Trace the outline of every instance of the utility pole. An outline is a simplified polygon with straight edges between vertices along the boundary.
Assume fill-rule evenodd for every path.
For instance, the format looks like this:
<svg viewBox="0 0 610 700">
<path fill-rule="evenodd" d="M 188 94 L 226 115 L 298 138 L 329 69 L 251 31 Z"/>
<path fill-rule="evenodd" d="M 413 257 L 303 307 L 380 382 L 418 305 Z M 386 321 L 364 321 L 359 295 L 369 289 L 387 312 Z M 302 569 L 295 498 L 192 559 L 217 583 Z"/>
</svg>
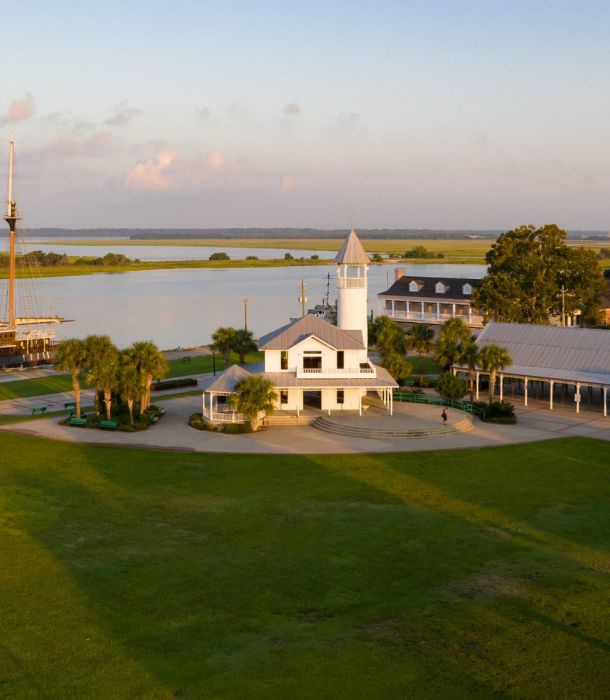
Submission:
<svg viewBox="0 0 610 700">
<path fill-rule="evenodd" d="M 299 297 L 299 301 L 301 304 L 301 308 L 302 316 L 305 316 L 305 303 L 307 302 L 307 298 L 305 295 L 305 291 L 306 287 L 303 279 L 302 278 L 300 285 L 300 291 L 301 293 Z"/>
<path fill-rule="evenodd" d="M 243 301 L 244 307 L 244 328 L 246 332 L 248 329 L 248 305 L 249 299 L 244 297 Z"/>
<path fill-rule="evenodd" d="M 561 324 L 564 328 L 566 326 L 565 303 L 565 298 L 567 291 L 563 284 L 560 289 L 562 303 L 561 304 Z"/>
</svg>

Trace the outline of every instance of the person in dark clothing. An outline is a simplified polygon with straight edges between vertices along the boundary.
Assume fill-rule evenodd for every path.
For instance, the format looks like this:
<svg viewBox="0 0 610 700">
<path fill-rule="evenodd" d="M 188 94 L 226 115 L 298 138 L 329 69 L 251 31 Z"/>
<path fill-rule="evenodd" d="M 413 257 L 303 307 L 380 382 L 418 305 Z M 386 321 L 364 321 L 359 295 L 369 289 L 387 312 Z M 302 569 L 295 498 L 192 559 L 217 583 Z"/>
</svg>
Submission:
<svg viewBox="0 0 610 700">
<path fill-rule="evenodd" d="M 444 408 L 441 415 L 442 415 L 443 424 L 446 425 L 447 423 L 448 413 L 447 415 L 447 410 L 448 409 Z"/>
</svg>

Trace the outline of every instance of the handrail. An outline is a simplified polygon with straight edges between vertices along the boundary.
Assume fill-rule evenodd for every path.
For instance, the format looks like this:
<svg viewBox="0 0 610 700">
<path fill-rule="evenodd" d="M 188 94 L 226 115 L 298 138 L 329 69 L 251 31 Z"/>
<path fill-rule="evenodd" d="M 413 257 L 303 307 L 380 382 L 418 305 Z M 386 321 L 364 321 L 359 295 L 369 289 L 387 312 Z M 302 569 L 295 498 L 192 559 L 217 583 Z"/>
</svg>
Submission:
<svg viewBox="0 0 610 700">
<path fill-rule="evenodd" d="M 431 397 L 423 393 L 394 391 L 393 396 L 394 400 L 401 402 L 418 403 L 432 405 L 439 405 L 457 409 L 478 417 L 484 420 L 486 415 L 484 409 L 467 401 L 459 401 L 450 399 L 446 399 L 440 396 Z"/>
</svg>

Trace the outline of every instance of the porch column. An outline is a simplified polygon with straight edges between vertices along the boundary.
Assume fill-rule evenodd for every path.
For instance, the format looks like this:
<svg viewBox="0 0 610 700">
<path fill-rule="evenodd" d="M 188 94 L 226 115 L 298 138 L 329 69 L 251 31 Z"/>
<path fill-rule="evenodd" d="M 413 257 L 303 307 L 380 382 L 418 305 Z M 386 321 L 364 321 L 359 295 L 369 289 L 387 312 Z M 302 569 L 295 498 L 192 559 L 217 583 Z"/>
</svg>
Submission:
<svg viewBox="0 0 610 700">
<path fill-rule="evenodd" d="M 436 319 L 439 320 L 440 318 L 440 303 L 438 302 L 436 302 Z"/>
<path fill-rule="evenodd" d="M 503 400 L 503 382 L 504 376 L 503 374 L 499 374 L 500 384 L 500 394 L 499 398 L 501 403 Z"/>
<path fill-rule="evenodd" d="M 392 417 L 393 413 L 393 389 L 391 389 L 389 390 L 390 394 L 390 399 L 389 397 L 390 405 L 390 414 Z"/>
<path fill-rule="evenodd" d="M 580 383 L 578 382 L 577 381 L 576 386 L 575 402 L 576 404 L 576 413 L 579 414 L 580 412 Z"/>
<path fill-rule="evenodd" d="M 359 415 L 362 416 L 362 393 L 359 393 Z"/>
<path fill-rule="evenodd" d="M 468 322 L 470 323 L 472 320 L 472 308 L 469 302 L 468 307 Z"/>
<path fill-rule="evenodd" d="M 411 309 L 411 303 L 408 299 L 406 302 L 406 315 L 408 319 L 410 317 Z"/>
<path fill-rule="evenodd" d="M 528 377 L 524 377 L 524 406 L 527 407 L 528 405 L 528 381 L 529 381 Z"/>
<path fill-rule="evenodd" d="M 478 370 L 475 373 L 475 398 L 478 402 L 479 398 L 479 378 L 480 374 Z"/>
<path fill-rule="evenodd" d="M 206 417 L 205 416 L 205 402 L 206 404 L 205 397 L 205 392 L 202 392 L 202 416 Z"/>
<path fill-rule="evenodd" d="M 456 304 L 454 303 L 452 303 L 452 316 L 455 317 L 456 313 Z"/>
<path fill-rule="evenodd" d="M 549 382 L 550 392 L 550 402 L 549 406 L 550 410 L 553 410 L 553 399 L 554 385 L 555 381 L 551 379 Z"/>
<path fill-rule="evenodd" d="M 391 301 L 391 312 L 393 318 L 395 315 L 395 301 L 393 298 Z"/>
<path fill-rule="evenodd" d="M 603 414 L 605 418 L 607 415 L 607 386 L 603 386 Z"/>
</svg>

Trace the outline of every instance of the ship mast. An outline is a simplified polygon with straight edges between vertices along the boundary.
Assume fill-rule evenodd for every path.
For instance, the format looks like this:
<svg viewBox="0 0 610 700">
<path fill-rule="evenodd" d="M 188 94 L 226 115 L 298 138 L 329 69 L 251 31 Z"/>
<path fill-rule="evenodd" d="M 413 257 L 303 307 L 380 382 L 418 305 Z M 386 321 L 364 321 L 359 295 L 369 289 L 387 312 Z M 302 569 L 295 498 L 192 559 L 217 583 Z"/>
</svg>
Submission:
<svg viewBox="0 0 610 700">
<path fill-rule="evenodd" d="M 7 213 L 5 219 L 9 226 L 9 274 L 8 297 L 8 326 L 12 329 L 16 328 L 15 309 L 15 261 L 16 223 L 20 218 L 17 214 L 16 203 L 13 199 L 13 171 L 14 149 L 14 141 L 11 133 L 9 152 L 8 192 Z"/>
</svg>

